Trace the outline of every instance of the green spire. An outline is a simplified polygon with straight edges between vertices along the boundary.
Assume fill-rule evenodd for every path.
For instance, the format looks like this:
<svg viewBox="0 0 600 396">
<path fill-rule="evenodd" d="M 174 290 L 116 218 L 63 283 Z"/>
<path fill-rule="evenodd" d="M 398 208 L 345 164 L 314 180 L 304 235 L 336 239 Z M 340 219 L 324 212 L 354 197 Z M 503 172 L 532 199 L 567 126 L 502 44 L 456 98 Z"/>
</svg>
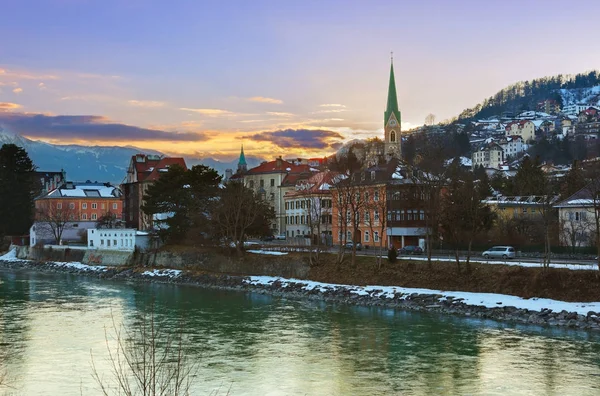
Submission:
<svg viewBox="0 0 600 396">
<path fill-rule="evenodd" d="M 238 166 L 247 166 L 247 162 L 246 161 L 244 152 L 243 148 L 243 144 L 242 143 L 241 150 L 241 151 L 239 159 Z"/>
<path fill-rule="evenodd" d="M 400 116 L 400 112 L 398 108 L 398 104 L 396 90 L 394 74 L 393 63 L 393 57 L 391 63 L 389 84 L 388 91 L 387 105 L 386 110 L 384 114 L 384 125 L 386 125 L 392 113 L 394 114 L 399 124 L 401 120 Z"/>
</svg>

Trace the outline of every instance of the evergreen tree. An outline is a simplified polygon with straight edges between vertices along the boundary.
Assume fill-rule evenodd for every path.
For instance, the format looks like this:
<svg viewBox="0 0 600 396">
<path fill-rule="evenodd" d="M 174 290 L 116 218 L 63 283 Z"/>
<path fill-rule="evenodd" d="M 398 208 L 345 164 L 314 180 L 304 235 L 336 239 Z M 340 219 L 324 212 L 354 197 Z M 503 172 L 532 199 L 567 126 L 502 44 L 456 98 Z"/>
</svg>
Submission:
<svg viewBox="0 0 600 396">
<path fill-rule="evenodd" d="M 522 162 L 516 174 L 514 179 L 516 194 L 524 196 L 529 195 L 537 195 L 541 194 L 540 187 L 546 184 L 545 179 L 545 175 L 540 166 L 539 157 L 533 160 L 527 155 Z"/>
<path fill-rule="evenodd" d="M 564 177 L 560 186 L 560 191 L 561 199 L 565 199 L 569 197 L 573 194 L 578 191 L 586 185 L 585 175 L 578 161 L 574 161 L 571 168 Z"/>
<path fill-rule="evenodd" d="M 27 234 L 33 222 L 34 212 L 34 199 L 40 190 L 40 186 L 35 177 L 35 166 L 24 149 L 13 144 L 4 144 L 0 149 L 0 236 L 7 235 L 20 235 Z"/>
</svg>

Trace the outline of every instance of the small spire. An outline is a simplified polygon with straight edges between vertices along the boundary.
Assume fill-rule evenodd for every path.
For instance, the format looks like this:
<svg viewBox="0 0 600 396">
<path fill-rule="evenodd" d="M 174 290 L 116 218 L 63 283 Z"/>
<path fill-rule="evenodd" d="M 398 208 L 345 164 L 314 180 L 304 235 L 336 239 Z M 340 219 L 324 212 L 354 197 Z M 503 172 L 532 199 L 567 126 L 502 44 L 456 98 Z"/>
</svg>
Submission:
<svg viewBox="0 0 600 396">
<path fill-rule="evenodd" d="M 238 172 L 245 172 L 247 169 L 247 163 L 245 157 L 243 146 L 243 143 L 241 146 L 241 150 L 238 165 Z"/>
</svg>

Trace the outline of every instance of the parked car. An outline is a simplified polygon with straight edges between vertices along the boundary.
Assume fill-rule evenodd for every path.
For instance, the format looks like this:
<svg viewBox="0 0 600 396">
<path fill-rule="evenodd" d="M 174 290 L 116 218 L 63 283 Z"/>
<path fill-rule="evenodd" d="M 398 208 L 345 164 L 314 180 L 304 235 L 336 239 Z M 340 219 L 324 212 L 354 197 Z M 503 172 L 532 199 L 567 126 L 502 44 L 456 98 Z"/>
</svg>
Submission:
<svg viewBox="0 0 600 396">
<path fill-rule="evenodd" d="M 277 234 L 279 235 L 275 235 L 274 239 L 279 240 L 286 240 L 286 234 Z"/>
<path fill-rule="evenodd" d="M 423 254 L 423 250 L 421 247 L 413 245 L 409 245 L 400 249 L 400 254 L 406 255 L 410 255 Z"/>
<path fill-rule="evenodd" d="M 269 236 L 264 236 L 262 239 L 262 241 L 272 241 L 276 238 L 272 235 L 267 235 Z"/>
<path fill-rule="evenodd" d="M 495 246 L 483 252 L 482 255 L 485 259 L 492 258 L 496 258 L 509 259 L 515 258 L 515 249 L 510 246 Z"/>
<path fill-rule="evenodd" d="M 343 246 L 347 249 L 353 249 L 354 244 L 351 240 L 350 242 L 348 242 Z M 360 251 L 361 249 L 362 251 L 362 245 L 360 243 L 356 243 L 356 250 Z"/>
</svg>

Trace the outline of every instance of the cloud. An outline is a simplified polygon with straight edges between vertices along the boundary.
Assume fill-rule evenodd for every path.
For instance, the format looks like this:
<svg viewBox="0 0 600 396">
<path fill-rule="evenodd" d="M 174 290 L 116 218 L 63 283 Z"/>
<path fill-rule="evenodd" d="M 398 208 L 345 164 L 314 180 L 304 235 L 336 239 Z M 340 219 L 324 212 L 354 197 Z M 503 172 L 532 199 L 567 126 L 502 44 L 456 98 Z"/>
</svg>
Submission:
<svg viewBox="0 0 600 396">
<path fill-rule="evenodd" d="M 283 101 L 279 99 L 270 98 L 268 97 L 256 96 L 248 99 L 248 100 L 256 102 L 268 103 L 273 104 L 283 104 Z"/>
<path fill-rule="evenodd" d="M 294 116 L 294 114 L 286 112 L 266 112 L 266 114 L 279 117 L 290 117 Z"/>
<path fill-rule="evenodd" d="M 22 106 L 18 104 L 14 103 L 6 102 L 0 102 L 0 112 L 7 111 L 15 110 L 21 108 Z"/>
<path fill-rule="evenodd" d="M 121 142 L 138 141 L 154 141 L 195 142 L 204 141 L 210 138 L 207 134 L 191 132 L 169 132 L 161 130 L 144 128 L 113 122 L 103 116 L 78 115 L 74 116 L 68 115 L 51 116 L 42 114 L 37 114 L 6 112 L 0 112 L 0 124 L 19 134 L 34 138 L 43 138 L 63 140 L 81 140 Z M 5 103 L 0 108 L 14 109 L 15 104 Z"/>
<path fill-rule="evenodd" d="M 347 111 L 347 109 L 343 108 L 339 108 L 335 109 L 321 110 L 310 113 L 312 114 L 323 114 L 334 113 L 338 113 Z"/>
<path fill-rule="evenodd" d="M 248 139 L 261 142 L 269 142 L 281 148 L 316 149 L 322 149 L 331 148 L 345 138 L 337 132 L 326 130 L 289 129 L 270 132 L 261 132 L 248 136 L 244 136 L 243 139 Z"/>
<path fill-rule="evenodd" d="M 226 110 L 218 109 L 210 109 L 202 108 L 198 109 L 192 108 L 180 108 L 180 110 L 194 112 L 207 116 L 211 117 L 232 116 L 236 114 L 234 113 Z"/>
<path fill-rule="evenodd" d="M 345 108 L 346 106 L 342 104 L 321 104 L 320 107 L 338 107 Z"/>
<path fill-rule="evenodd" d="M 23 92 L 23 89 L 21 88 L 16 88 L 12 90 L 12 92 L 18 94 Z"/>
<path fill-rule="evenodd" d="M 136 100 L 130 100 L 129 99 L 128 104 L 133 106 L 140 107 L 154 108 L 166 106 L 164 102 L 157 101 L 153 101 L 141 100 L 142 101 Z"/>
<path fill-rule="evenodd" d="M 45 84 L 46 83 L 41 82 L 38 84 L 39 90 L 46 90 L 47 88 Z"/>
<path fill-rule="evenodd" d="M 0 68 L 0 78 L 8 78 L 14 80 L 56 80 L 60 78 L 56 75 L 42 74 L 36 74 L 34 73 L 10 70 Z"/>
</svg>

